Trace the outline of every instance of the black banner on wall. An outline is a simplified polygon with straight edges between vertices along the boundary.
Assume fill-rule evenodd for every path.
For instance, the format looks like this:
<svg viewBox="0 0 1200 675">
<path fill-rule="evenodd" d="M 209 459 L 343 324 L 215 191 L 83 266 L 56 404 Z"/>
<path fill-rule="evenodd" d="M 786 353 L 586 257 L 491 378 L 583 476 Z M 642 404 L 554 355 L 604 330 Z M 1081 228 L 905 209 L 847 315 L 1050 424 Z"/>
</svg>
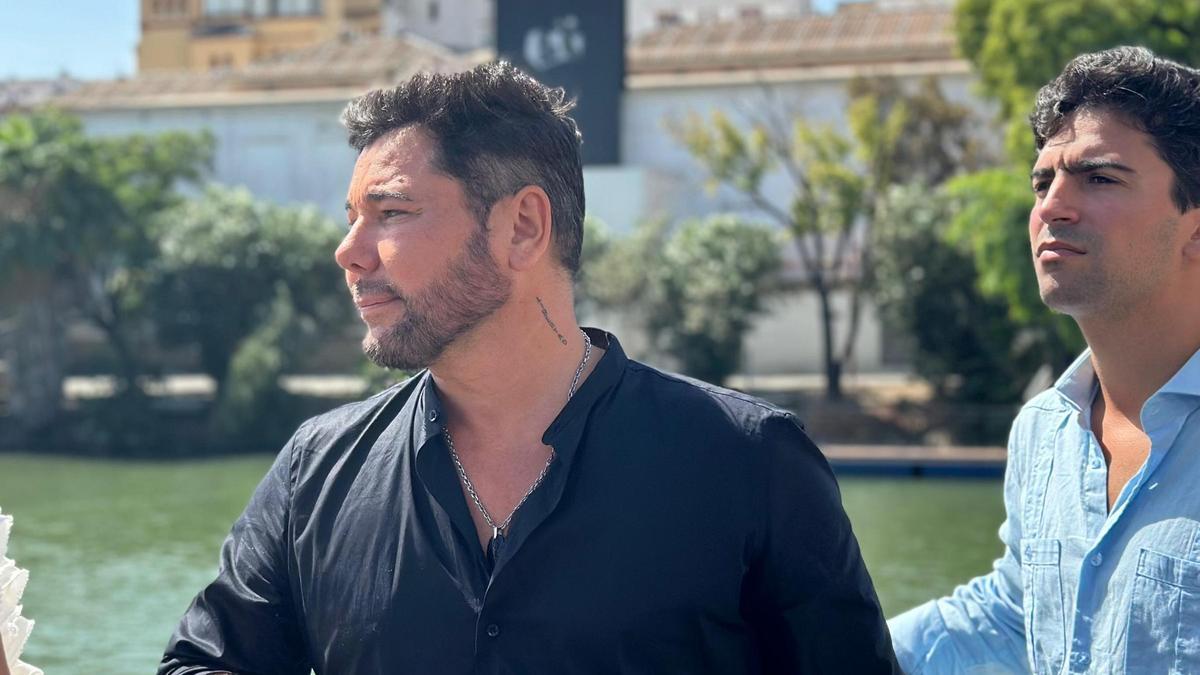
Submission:
<svg viewBox="0 0 1200 675">
<path fill-rule="evenodd" d="M 583 160 L 585 164 L 619 164 L 620 105 L 625 73 L 624 38 L 624 0 L 497 0 L 497 53 L 547 85 L 563 87 L 578 103 L 573 113 L 583 135 Z"/>
</svg>

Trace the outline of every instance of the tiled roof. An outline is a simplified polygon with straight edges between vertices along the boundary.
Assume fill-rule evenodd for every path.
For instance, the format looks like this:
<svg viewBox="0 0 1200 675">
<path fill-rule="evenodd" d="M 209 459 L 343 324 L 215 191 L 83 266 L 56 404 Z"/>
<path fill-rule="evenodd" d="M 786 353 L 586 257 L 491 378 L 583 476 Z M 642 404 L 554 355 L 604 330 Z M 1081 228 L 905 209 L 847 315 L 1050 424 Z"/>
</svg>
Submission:
<svg viewBox="0 0 1200 675">
<path fill-rule="evenodd" d="M 156 72 L 125 79 L 90 82 L 54 100 L 54 104 L 70 109 L 88 109 L 228 104 L 299 99 L 318 100 L 324 97 L 341 99 L 370 88 L 398 83 L 421 71 L 447 72 L 461 70 L 474 65 L 470 58 L 458 55 L 438 45 L 416 38 L 391 38 L 376 36 L 347 36 L 253 63 L 243 68 L 202 72 Z"/>
<path fill-rule="evenodd" d="M 752 69 L 790 68 L 923 61 L 946 61 L 955 59 L 955 41 L 952 30 L 953 14 L 949 7 L 933 5 L 896 9 L 878 9 L 867 2 L 843 7 L 835 14 L 772 18 L 744 18 L 672 25 L 641 34 L 629 46 L 627 68 L 631 75 Z"/>
<path fill-rule="evenodd" d="M 84 83 L 66 76 L 51 80 L 0 80 L 0 112 L 4 112 L 27 109 L 39 106 L 51 99 L 81 86 Z"/>
</svg>

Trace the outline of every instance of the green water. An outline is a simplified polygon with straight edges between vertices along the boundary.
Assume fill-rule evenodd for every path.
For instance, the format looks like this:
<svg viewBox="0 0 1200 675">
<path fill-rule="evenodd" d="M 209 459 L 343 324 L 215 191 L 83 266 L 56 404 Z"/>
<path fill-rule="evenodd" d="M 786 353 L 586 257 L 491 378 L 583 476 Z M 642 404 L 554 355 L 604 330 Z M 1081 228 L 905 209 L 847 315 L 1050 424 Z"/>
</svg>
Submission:
<svg viewBox="0 0 1200 675">
<path fill-rule="evenodd" d="M 81 673 L 152 673 L 174 625 L 193 595 L 215 574 L 218 548 L 228 528 L 271 461 L 266 457 L 171 463 L 120 462 L 0 455 L 0 509 L 17 517 L 9 554 L 32 573 L 23 613 L 38 622 L 24 657 L 51 675 Z M 935 595 L 947 593 L 957 583 L 988 569 L 999 547 L 995 532 L 1003 516 L 999 480 L 868 478 L 842 478 L 844 500 L 888 616 Z"/>
</svg>

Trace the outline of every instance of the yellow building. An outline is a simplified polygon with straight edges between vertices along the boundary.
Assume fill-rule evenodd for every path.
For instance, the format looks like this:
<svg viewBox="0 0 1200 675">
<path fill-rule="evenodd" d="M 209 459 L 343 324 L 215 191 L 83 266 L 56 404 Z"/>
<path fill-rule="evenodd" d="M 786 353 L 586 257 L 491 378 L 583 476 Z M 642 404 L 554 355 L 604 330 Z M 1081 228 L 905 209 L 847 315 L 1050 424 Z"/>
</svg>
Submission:
<svg viewBox="0 0 1200 675">
<path fill-rule="evenodd" d="M 314 45 L 348 31 L 377 35 L 381 25 L 383 0 L 141 0 L 141 38 L 138 48 L 138 67 L 140 72 L 182 70 L 201 71 L 238 68 L 255 61 Z"/>
</svg>

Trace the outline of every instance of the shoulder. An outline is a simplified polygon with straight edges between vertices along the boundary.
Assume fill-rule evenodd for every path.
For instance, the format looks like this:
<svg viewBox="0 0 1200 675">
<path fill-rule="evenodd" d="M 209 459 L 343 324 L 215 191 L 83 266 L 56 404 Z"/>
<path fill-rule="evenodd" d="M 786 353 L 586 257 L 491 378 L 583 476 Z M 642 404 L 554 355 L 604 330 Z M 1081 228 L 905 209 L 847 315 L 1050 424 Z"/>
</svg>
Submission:
<svg viewBox="0 0 1200 675">
<path fill-rule="evenodd" d="M 424 373 L 419 373 L 365 399 L 344 404 L 308 419 L 298 427 L 290 443 L 293 453 L 301 456 L 320 452 L 338 444 L 339 440 L 358 437 L 362 431 L 385 415 L 391 418 L 415 399 L 424 380 Z"/>
<path fill-rule="evenodd" d="M 723 435 L 734 434 L 754 443 L 781 435 L 790 436 L 797 435 L 807 440 L 803 425 L 794 413 L 756 397 L 678 374 L 666 372 L 645 364 L 630 360 L 623 388 L 636 403 L 653 411 L 653 422 L 665 430 L 678 426 L 693 432 Z"/>
</svg>

